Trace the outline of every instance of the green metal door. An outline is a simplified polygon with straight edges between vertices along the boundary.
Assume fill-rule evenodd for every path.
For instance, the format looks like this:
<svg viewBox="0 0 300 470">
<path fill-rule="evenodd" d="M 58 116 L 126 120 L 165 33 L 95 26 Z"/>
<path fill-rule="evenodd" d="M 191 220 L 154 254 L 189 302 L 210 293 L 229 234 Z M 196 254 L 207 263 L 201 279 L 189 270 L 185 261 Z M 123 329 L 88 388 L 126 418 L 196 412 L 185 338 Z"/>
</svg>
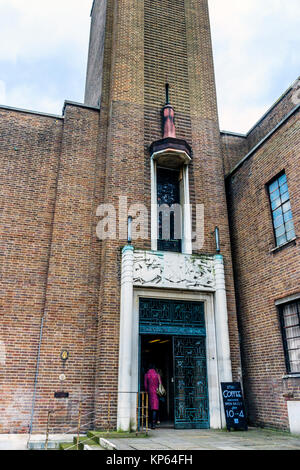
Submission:
<svg viewBox="0 0 300 470">
<path fill-rule="evenodd" d="M 173 342 L 174 384 L 174 415 L 175 429 L 196 429 L 209 428 L 209 410 L 206 361 L 206 334 L 204 308 L 204 302 L 199 302 L 161 299 L 141 298 L 139 310 L 139 326 L 140 334 L 165 335 L 172 336 Z"/>
<path fill-rule="evenodd" d="M 175 429 L 204 429 L 209 428 L 209 411 L 208 400 L 207 379 L 206 356 L 205 337 L 192 337 L 178 336 L 173 338 L 174 370 L 174 395 Z"/>
</svg>

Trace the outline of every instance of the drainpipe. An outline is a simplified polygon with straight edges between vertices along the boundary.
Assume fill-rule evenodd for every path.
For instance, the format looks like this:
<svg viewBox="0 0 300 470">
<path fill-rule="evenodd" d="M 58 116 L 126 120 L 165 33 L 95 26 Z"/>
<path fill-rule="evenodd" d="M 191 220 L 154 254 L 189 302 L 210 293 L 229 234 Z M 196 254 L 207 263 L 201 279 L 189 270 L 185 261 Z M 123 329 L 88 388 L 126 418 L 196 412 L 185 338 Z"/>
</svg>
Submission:
<svg viewBox="0 0 300 470">
<path fill-rule="evenodd" d="M 39 371 L 40 359 L 41 347 L 43 332 L 44 323 L 45 319 L 45 314 L 44 314 L 41 321 L 38 350 L 37 363 L 35 376 L 34 389 L 32 404 L 31 416 L 29 428 L 29 437 L 28 444 L 29 444 L 32 432 L 33 425 L 34 413 L 36 397 L 37 386 Z"/>
</svg>

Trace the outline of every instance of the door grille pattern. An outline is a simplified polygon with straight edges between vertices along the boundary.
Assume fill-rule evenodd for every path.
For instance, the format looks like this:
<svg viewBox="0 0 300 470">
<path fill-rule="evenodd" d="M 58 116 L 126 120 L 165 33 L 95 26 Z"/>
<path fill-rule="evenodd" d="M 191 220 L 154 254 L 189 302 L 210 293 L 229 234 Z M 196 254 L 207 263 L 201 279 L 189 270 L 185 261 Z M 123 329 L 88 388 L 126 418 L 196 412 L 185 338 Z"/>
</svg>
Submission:
<svg viewBox="0 0 300 470">
<path fill-rule="evenodd" d="M 206 336 L 204 310 L 204 304 L 199 302 L 144 298 L 140 300 L 140 334 L 155 334 L 162 335 L 167 334 L 173 338 L 174 382 L 174 420 L 176 429 L 204 429 L 209 428 L 209 409 L 207 375 L 206 354 Z"/>
<path fill-rule="evenodd" d="M 192 428 L 197 429 L 209 427 L 209 421 L 206 359 L 205 338 L 177 337 L 173 337 L 174 344 L 175 384 L 175 428 L 180 429 Z"/>
<path fill-rule="evenodd" d="M 140 328 L 144 326 L 154 327 L 167 327 L 166 333 L 176 332 L 176 328 L 202 329 L 202 333 L 206 334 L 205 331 L 204 304 L 200 302 L 153 299 L 142 298 L 140 301 L 140 307 L 139 311 L 140 319 Z M 156 328 L 153 332 L 157 332 Z"/>
</svg>

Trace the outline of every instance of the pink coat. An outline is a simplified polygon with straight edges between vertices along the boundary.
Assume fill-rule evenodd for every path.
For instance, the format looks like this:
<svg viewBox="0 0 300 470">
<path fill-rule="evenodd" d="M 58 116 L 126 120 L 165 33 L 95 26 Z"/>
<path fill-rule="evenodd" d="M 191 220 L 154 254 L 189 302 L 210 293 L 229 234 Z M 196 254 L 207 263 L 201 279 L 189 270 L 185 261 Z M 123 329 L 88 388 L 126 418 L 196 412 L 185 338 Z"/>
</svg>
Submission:
<svg viewBox="0 0 300 470">
<path fill-rule="evenodd" d="M 146 392 L 148 392 L 150 409 L 153 410 L 159 410 L 159 399 L 156 391 L 161 381 L 160 375 L 153 369 L 150 369 L 145 375 L 144 380 L 144 384 Z"/>
</svg>

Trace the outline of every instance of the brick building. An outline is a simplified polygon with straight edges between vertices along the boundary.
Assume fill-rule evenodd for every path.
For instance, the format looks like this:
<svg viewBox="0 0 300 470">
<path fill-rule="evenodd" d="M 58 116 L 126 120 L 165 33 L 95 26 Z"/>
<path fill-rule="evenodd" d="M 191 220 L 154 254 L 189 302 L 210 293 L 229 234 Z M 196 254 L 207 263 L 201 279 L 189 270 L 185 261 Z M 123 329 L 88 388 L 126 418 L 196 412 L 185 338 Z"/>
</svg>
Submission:
<svg viewBox="0 0 300 470">
<path fill-rule="evenodd" d="M 220 382 L 242 381 L 250 424 L 299 430 L 300 383 L 299 266 L 300 195 L 296 180 L 299 173 L 299 103 L 296 86 L 290 88 L 246 136 L 220 131 L 218 118 L 207 0 L 95 0 L 93 6 L 85 104 L 65 102 L 62 117 L 0 106 L 1 204 L 2 208 L 0 368 L 1 372 L 0 433 L 44 432 L 49 409 L 55 409 L 51 423 L 58 432 L 75 424 L 81 401 L 86 426 L 101 428 L 109 423 L 120 430 L 135 428 L 137 393 L 143 390 L 143 375 L 151 361 L 160 369 L 167 392 L 160 418 L 176 428 L 220 428 L 225 426 Z"/>
</svg>

